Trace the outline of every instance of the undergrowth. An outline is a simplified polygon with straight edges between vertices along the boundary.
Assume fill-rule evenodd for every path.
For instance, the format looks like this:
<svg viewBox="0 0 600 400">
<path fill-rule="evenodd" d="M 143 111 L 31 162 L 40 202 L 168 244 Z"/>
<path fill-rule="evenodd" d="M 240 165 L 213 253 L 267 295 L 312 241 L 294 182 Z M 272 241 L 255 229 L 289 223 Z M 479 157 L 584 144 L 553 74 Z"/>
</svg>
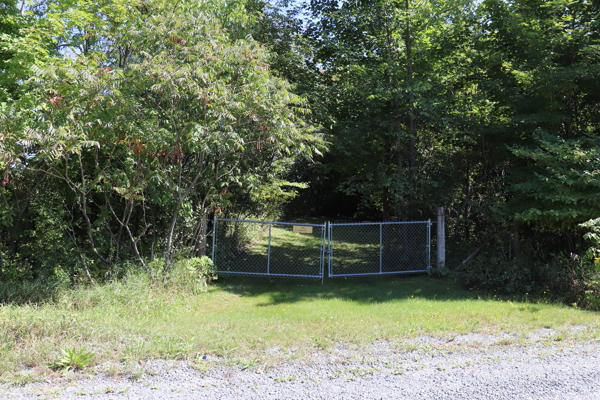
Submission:
<svg viewBox="0 0 600 400">
<path fill-rule="evenodd" d="M 111 279 L 105 282 L 91 282 L 85 279 L 70 279 L 62 274 L 60 269 L 55 269 L 55 273 L 49 276 L 41 277 L 33 281 L 21 280 L 0 281 L 0 304 L 39 304 L 63 302 L 65 298 L 77 298 L 79 293 L 91 298 L 107 290 L 112 291 L 109 297 L 116 301 L 122 297 L 121 293 L 126 293 L 127 297 L 132 289 L 135 293 L 147 292 L 174 291 L 182 291 L 196 294 L 205 292 L 209 284 L 218 278 L 210 258 L 204 256 L 202 257 L 177 260 L 168 276 L 163 275 L 164 259 L 156 259 L 149 264 L 151 268 L 150 276 L 140 269 L 129 268 L 129 272 L 118 279 Z"/>
<path fill-rule="evenodd" d="M 448 271 L 449 275 L 466 287 L 494 293 L 509 295 L 519 295 L 528 294 L 551 298 L 569 305 L 575 304 L 579 307 L 595 310 L 600 309 L 600 264 L 594 262 L 587 257 L 569 256 L 562 254 L 553 255 L 550 259 L 545 261 L 522 257 L 512 259 L 508 259 L 503 255 L 492 250 L 484 252 L 459 271 Z"/>
</svg>

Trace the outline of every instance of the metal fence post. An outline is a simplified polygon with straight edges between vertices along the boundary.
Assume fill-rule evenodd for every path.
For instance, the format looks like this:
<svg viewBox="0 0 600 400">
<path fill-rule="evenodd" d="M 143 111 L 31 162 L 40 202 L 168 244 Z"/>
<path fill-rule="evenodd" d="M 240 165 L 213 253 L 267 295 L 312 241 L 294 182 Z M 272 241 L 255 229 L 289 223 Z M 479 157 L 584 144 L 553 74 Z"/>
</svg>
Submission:
<svg viewBox="0 0 600 400">
<path fill-rule="evenodd" d="M 332 256 L 332 225 L 330 221 L 327 222 L 328 230 L 328 268 L 329 272 L 328 275 L 329 277 L 333 276 L 332 261 L 333 263 Z"/>
<path fill-rule="evenodd" d="M 383 271 L 383 229 L 383 224 L 380 223 L 379 226 L 380 224 L 380 273 L 384 272 Z"/>
<path fill-rule="evenodd" d="M 431 219 L 428 220 L 427 239 L 427 255 L 428 253 L 427 268 L 430 269 L 431 267 L 431 225 L 432 227 Z"/>
<path fill-rule="evenodd" d="M 272 237 L 271 230 L 272 226 L 273 225 L 269 224 L 269 230 L 268 249 L 268 257 L 267 274 L 270 274 L 271 256 L 271 241 Z"/>
<path fill-rule="evenodd" d="M 320 267 L 320 271 L 321 275 L 322 285 L 324 284 L 324 278 L 325 272 L 324 273 L 325 252 L 325 245 L 326 247 L 325 239 L 326 235 L 327 223 L 325 222 L 322 227 L 321 238 L 321 244 Z"/>
<path fill-rule="evenodd" d="M 217 217 L 215 213 L 213 220 L 213 229 L 212 246 L 213 244 L 212 253 L 212 260 L 213 266 L 216 266 L 216 245 L 217 225 Z"/>
</svg>

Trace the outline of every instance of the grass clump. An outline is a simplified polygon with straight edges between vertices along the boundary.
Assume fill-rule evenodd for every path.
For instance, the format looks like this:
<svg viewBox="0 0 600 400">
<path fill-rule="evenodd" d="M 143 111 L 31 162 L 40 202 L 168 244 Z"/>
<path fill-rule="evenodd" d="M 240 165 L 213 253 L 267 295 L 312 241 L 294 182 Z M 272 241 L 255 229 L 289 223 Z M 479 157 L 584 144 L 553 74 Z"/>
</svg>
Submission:
<svg viewBox="0 0 600 400">
<path fill-rule="evenodd" d="M 76 370 L 85 368 L 90 363 L 93 358 L 95 353 L 87 351 L 83 348 L 78 349 L 74 347 L 69 349 L 61 349 L 61 356 L 50 364 L 50 368 L 56 371 L 60 371 L 64 373 L 70 370 Z"/>
<path fill-rule="evenodd" d="M 67 287 L 63 282 L 53 277 L 46 277 L 31 281 L 10 280 L 4 281 L 0 281 L 0 304 L 14 304 L 37 303 L 42 303 L 52 299 Z"/>
</svg>

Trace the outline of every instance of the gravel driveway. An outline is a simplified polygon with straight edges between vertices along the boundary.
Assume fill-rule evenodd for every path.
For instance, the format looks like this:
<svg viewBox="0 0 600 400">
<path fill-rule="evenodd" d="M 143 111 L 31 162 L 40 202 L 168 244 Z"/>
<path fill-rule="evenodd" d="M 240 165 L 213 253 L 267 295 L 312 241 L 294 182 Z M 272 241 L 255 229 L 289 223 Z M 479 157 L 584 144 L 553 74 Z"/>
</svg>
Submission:
<svg viewBox="0 0 600 400">
<path fill-rule="evenodd" d="M 207 356 L 194 366 L 181 361 L 153 360 L 136 365 L 137 370 L 126 374 L 115 373 L 119 366 L 102 365 L 96 367 L 100 372 L 49 378 L 45 381 L 22 386 L 6 385 L 0 386 L 0 399 L 37 399 L 46 398 L 79 399 L 253 399 L 261 400 L 282 399 L 466 399 L 505 400 L 534 399 L 555 400 L 600 399 L 600 340 L 594 339 L 582 342 L 540 340 L 521 345 L 519 341 L 478 334 L 458 335 L 450 341 L 424 337 L 401 343 L 378 342 L 359 349 L 350 349 L 340 345 L 316 351 L 309 357 L 293 363 L 277 362 L 270 366 L 228 366 L 226 361 Z M 273 359 L 286 360 L 287 352 L 277 348 L 269 350 Z"/>
</svg>

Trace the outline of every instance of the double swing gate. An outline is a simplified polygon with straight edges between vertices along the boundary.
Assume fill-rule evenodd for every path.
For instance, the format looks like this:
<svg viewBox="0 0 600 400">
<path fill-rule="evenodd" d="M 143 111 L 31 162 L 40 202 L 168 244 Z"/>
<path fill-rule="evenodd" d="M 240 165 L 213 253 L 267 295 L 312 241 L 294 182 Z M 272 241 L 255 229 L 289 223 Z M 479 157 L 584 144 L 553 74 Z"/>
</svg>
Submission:
<svg viewBox="0 0 600 400">
<path fill-rule="evenodd" d="M 274 222 L 215 218 L 213 224 L 213 263 L 220 275 L 246 275 L 284 277 L 315 278 L 323 279 L 325 275 L 325 258 L 328 266 L 327 275 L 333 277 L 361 276 L 425 272 L 431 268 L 432 228 L 432 221 L 356 223 L 331 223 L 317 224 Z"/>
</svg>

